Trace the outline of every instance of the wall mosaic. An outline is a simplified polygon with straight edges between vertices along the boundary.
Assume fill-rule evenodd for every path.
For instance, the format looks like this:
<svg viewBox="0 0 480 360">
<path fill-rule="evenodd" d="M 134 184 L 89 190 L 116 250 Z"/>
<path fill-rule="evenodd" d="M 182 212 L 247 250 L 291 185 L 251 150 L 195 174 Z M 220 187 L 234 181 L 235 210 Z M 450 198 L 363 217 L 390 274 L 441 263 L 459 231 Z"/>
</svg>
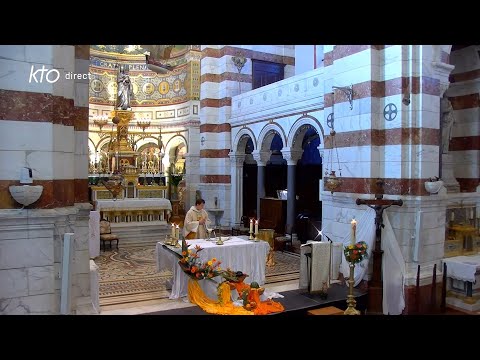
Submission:
<svg viewBox="0 0 480 360">
<path fill-rule="evenodd" d="M 185 82 L 186 82 L 188 65 L 178 67 L 167 74 L 158 74 L 147 69 L 145 64 L 139 63 L 129 63 L 129 74 L 133 84 L 134 97 L 131 103 L 134 106 L 152 106 L 178 104 L 189 100 L 189 94 Z M 115 98 L 117 85 L 116 80 L 117 73 L 115 69 L 115 63 L 104 59 L 91 59 L 90 73 L 92 74 L 92 78 L 89 89 L 89 101 L 91 104 L 108 105 L 112 105 Z"/>
</svg>

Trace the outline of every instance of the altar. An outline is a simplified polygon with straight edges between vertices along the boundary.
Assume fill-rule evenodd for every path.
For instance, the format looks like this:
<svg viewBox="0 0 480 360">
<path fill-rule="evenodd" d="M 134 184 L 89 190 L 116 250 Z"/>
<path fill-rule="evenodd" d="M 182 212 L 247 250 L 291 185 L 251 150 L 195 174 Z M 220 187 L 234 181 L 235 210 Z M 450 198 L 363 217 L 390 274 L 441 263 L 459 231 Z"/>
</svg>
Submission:
<svg viewBox="0 0 480 360">
<path fill-rule="evenodd" d="M 120 222 L 143 221 L 154 221 L 158 220 L 163 221 L 168 221 L 168 214 L 171 212 L 172 208 L 171 202 L 167 199 L 163 198 L 158 198 L 154 199 L 130 199 L 108 200 L 96 200 L 96 210 L 101 212 L 101 218 L 104 218 L 111 222 L 119 223 Z"/>
<path fill-rule="evenodd" d="M 241 271 L 249 275 L 244 282 L 249 283 L 256 281 L 260 286 L 265 284 L 266 259 L 270 246 L 266 241 L 251 241 L 245 236 L 238 237 L 231 237 L 222 245 L 218 245 L 213 241 L 208 241 L 203 239 L 193 240 L 186 240 L 188 245 L 198 245 L 204 249 L 198 253 L 199 257 L 202 262 L 209 260 L 214 257 L 221 261 L 221 269 L 229 268 L 235 271 Z M 166 245 L 162 242 L 157 242 L 156 249 L 157 271 L 162 271 L 169 270 L 173 272 L 172 286 L 170 299 L 176 299 L 182 297 L 187 296 L 187 289 L 188 277 L 183 271 L 178 264 L 181 248 L 176 248 Z M 208 280 L 203 280 L 199 282 L 206 295 L 213 299 L 217 298 L 216 289 L 216 283 Z M 218 277 L 213 279 L 219 283 L 222 279 Z"/>
<path fill-rule="evenodd" d="M 443 261 L 447 266 L 447 292 L 446 303 L 470 311 L 476 311 L 480 310 L 480 254 L 469 256 L 457 256 L 443 259 Z"/>
</svg>

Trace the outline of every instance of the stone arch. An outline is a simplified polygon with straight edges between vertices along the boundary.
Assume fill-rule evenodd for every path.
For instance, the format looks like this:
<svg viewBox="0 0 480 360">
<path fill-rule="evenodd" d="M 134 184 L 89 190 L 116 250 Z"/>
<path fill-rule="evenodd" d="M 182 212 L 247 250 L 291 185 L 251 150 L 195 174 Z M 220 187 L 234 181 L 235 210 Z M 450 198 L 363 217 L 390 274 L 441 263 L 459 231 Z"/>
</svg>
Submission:
<svg viewBox="0 0 480 360">
<path fill-rule="evenodd" d="M 106 136 L 100 140 L 98 144 L 97 143 L 98 150 L 101 150 L 104 145 L 105 147 L 105 144 L 110 142 L 111 138 L 111 136 L 109 135 L 107 136 Z"/>
<path fill-rule="evenodd" d="M 308 115 L 303 115 L 297 119 L 291 128 L 288 135 L 286 146 L 294 149 L 301 150 L 301 141 L 295 141 L 298 139 L 303 139 L 303 136 L 310 127 L 314 128 L 318 135 L 321 136 L 320 141 L 321 147 L 323 147 L 324 141 L 324 130 L 320 122 L 315 117 Z"/>
<path fill-rule="evenodd" d="M 97 149 L 97 147 L 92 139 L 89 137 L 88 139 L 91 144 L 94 151 L 98 150 Z"/>
<path fill-rule="evenodd" d="M 235 150 L 232 152 L 239 153 L 243 153 L 247 142 L 249 137 L 250 139 L 251 137 L 254 147 L 253 151 L 254 150 L 256 150 L 257 142 L 255 135 L 251 129 L 247 127 L 243 127 L 237 134 L 232 145 L 232 150 Z"/>
<path fill-rule="evenodd" d="M 177 134 L 171 138 L 164 144 L 165 151 L 166 155 L 168 153 L 167 148 L 169 151 L 171 147 L 177 146 L 182 142 L 184 143 L 187 149 L 187 154 L 188 152 L 188 143 L 186 139 L 183 135 L 179 134 Z M 181 140 L 178 139 L 181 138 Z"/>
<path fill-rule="evenodd" d="M 284 147 L 287 142 L 287 138 L 285 132 L 281 126 L 278 123 L 272 122 L 264 126 L 259 135 L 257 144 L 255 149 L 260 149 L 260 151 L 270 151 L 270 146 L 273 138 L 275 134 L 278 134 L 282 141 Z"/>
</svg>

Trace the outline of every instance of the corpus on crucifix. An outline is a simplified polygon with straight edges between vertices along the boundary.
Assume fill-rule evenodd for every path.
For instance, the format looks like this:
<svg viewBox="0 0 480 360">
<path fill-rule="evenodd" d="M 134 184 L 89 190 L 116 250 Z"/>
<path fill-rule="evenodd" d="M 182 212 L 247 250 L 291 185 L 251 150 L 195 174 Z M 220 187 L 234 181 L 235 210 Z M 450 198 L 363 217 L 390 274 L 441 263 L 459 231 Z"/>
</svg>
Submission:
<svg viewBox="0 0 480 360">
<path fill-rule="evenodd" d="M 400 206 L 404 205 L 402 200 L 389 200 L 383 199 L 383 188 L 384 182 L 381 178 L 376 180 L 377 190 L 375 195 L 375 199 L 356 199 L 356 205 L 366 205 L 375 210 L 376 216 L 375 215 L 376 234 L 375 247 L 372 252 L 373 256 L 373 271 L 372 278 L 368 286 L 368 312 L 380 314 L 382 313 L 383 290 L 382 272 L 382 259 L 383 251 L 381 248 L 381 230 L 384 226 L 383 221 L 383 211 L 393 205 Z"/>
</svg>

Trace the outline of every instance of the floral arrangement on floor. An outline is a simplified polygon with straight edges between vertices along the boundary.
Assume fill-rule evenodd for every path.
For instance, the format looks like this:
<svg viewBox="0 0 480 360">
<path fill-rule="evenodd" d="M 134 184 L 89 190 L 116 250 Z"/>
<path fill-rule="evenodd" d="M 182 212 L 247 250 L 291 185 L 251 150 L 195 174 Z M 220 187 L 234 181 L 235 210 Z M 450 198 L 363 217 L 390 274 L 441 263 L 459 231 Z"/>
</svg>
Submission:
<svg viewBox="0 0 480 360">
<path fill-rule="evenodd" d="M 365 259 L 365 258 L 369 258 L 367 252 L 368 246 L 365 241 L 361 241 L 355 244 L 345 245 L 344 248 L 344 253 L 346 260 L 350 263 L 355 264 L 359 263 Z"/>
<path fill-rule="evenodd" d="M 184 238 L 182 241 L 182 256 L 178 263 L 181 268 L 190 278 L 188 282 L 188 295 L 190 302 L 194 303 L 210 314 L 231 315 L 263 315 L 275 312 L 281 312 L 285 310 L 281 304 L 269 299 L 261 302 L 260 297 L 264 291 L 255 281 L 249 285 L 242 282 L 248 275 L 240 271 L 224 270 L 220 268 L 221 261 L 214 258 L 204 262 L 200 261 L 198 253 L 204 249 L 197 245 L 191 251 Z M 212 279 L 217 276 L 221 276 L 224 281 L 220 282 L 217 287 L 217 300 L 213 300 L 207 297 L 200 286 L 198 280 L 206 279 L 216 282 Z M 231 290 L 237 289 L 239 297 L 243 300 L 243 306 L 238 306 L 233 303 L 231 297 Z"/>
</svg>

